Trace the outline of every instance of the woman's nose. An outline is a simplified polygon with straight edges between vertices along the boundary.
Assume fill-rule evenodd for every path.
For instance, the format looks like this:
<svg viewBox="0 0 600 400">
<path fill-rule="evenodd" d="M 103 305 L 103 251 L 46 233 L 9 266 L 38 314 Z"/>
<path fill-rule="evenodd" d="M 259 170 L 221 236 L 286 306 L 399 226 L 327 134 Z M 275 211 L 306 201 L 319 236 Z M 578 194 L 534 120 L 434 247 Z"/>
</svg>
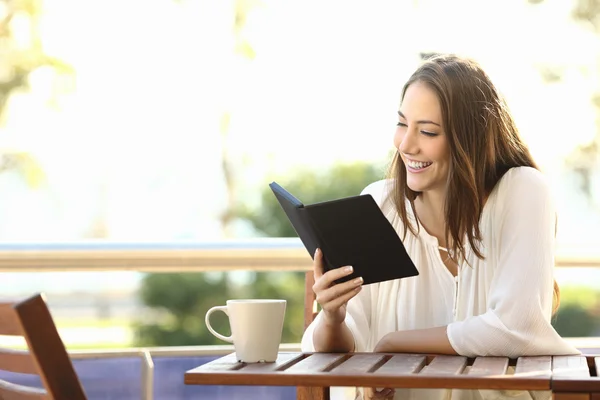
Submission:
<svg viewBox="0 0 600 400">
<path fill-rule="evenodd" d="M 409 128 L 405 133 L 400 143 L 398 149 L 401 153 L 408 154 L 416 154 L 418 151 L 418 140 L 415 133 L 413 133 Z"/>
</svg>

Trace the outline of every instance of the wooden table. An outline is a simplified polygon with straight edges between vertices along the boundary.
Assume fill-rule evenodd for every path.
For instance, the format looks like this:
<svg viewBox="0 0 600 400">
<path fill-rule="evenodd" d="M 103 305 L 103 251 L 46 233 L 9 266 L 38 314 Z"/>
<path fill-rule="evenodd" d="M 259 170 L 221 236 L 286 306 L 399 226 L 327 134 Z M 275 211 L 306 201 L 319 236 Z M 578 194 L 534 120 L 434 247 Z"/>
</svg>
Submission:
<svg viewBox="0 0 600 400">
<path fill-rule="evenodd" d="M 600 368 L 600 356 L 546 356 L 512 359 L 501 357 L 479 357 L 474 359 L 458 356 L 364 353 L 346 353 L 342 354 L 282 352 L 275 363 L 244 364 L 237 361 L 234 353 L 223 357 L 186 372 L 184 382 L 191 385 L 230 385 L 297 386 L 298 399 L 328 399 L 330 386 L 388 387 L 399 388 L 434 388 L 510 390 L 552 390 L 554 400 L 600 400 L 600 378 L 596 375 Z M 516 366 L 514 374 L 507 372 L 509 366 Z"/>
</svg>

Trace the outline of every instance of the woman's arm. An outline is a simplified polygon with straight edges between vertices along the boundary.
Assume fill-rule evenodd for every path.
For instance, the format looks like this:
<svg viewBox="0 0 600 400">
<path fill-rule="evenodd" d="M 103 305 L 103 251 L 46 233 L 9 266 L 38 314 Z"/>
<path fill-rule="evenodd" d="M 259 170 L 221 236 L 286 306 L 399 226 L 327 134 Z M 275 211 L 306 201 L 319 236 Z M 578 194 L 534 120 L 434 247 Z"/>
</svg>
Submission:
<svg viewBox="0 0 600 400">
<path fill-rule="evenodd" d="M 420 353 L 441 354 L 456 355 L 458 354 L 451 345 L 446 332 L 447 327 L 437 327 L 433 328 L 392 332 L 384 336 L 375 347 L 374 352 L 379 352 L 386 353 L 390 352 L 397 353 Z"/>
<path fill-rule="evenodd" d="M 449 354 L 458 354 L 468 356 L 494 355 L 515 357 L 525 355 L 560 354 L 576 354 L 577 350 L 562 340 L 550 323 L 553 284 L 555 216 L 555 211 L 549 187 L 539 172 L 530 168 L 520 168 L 509 172 L 497 202 L 494 218 L 494 242 L 496 259 L 488 261 L 495 264 L 494 275 L 486 295 L 487 312 L 451 323 L 446 327 L 407 331 L 392 332 L 382 338 L 375 350 L 382 352 L 407 352 Z"/>
<path fill-rule="evenodd" d="M 342 323 L 338 323 L 334 326 L 329 325 L 326 320 L 324 313 L 321 311 L 303 334 L 301 345 L 302 351 L 311 352 L 343 352 L 358 351 L 362 352 L 367 351 L 367 344 L 370 330 L 368 320 L 368 310 L 365 305 L 369 300 L 365 294 L 369 288 L 365 287 L 357 296 L 349 301 L 347 305 L 346 317 Z"/>
<path fill-rule="evenodd" d="M 354 351 L 355 346 L 353 334 L 348 327 L 345 322 L 339 323 L 328 323 L 327 318 L 320 318 L 315 328 L 313 335 L 313 343 L 316 352 L 349 352 Z"/>
<path fill-rule="evenodd" d="M 517 168 L 508 172 L 500 184 L 496 207 L 493 211 L 493 232 L 491 245 L 495 250 L 493 278 L 486 296 L 487 309 L 485 313 L 448 324 L 447 330 L 448 338 L 452 346 L 459 354 L 469 356 L 505 356 L 577 354 L 577 350 L 563 340 L 556 332 L 550 322 L 552 309 L 555 232 L 555 209 L 550 189 L 540 172 L 531 168 Z"/>
<path fill-rule="evenodd" d="M 365 351 L 366 344 L 369 333 L 369 316 L 370 308 L 369 293 L 371 288 L 362 288 L 362 279 L 336 284 L 332 283 L 338 279 L 349 274 L 351 269 L 344 267 L 339 268 L 323 273 L 322 256 L 321 251 L 316 251 L 314 264 L 315 282 L 313 286 L 317 301 L 323 308 L 316 318 L 305 331 L 302 340 L 302 351 L 335 352 Z"/>
</svg>

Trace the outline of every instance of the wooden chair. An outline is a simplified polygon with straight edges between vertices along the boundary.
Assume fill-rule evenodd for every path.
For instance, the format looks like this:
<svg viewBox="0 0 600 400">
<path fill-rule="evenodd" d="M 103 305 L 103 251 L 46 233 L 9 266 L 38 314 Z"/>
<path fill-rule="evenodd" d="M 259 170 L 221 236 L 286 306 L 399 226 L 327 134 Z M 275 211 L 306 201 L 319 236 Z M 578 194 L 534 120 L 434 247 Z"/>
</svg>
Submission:
<svg viewBox="0 0 600 400">
<path fill-rule="evenodd" d="M 315 282 L 314 277 L 313 270 L 305 272 L 305 282 L 304 305 L 304 331 L 309 326 L 312 321 L 316 318 L 317 312 L 316 296 L 312 288 Z"/>
<path fill-rule="evenodd" d="M 304 331 L 315 318 L 317 314 L 316 296 L 312 288 L 314 284 L 314 275 L 312 270 L 305 272 L 304 313 Z M 297 386 L 297 400 L 329 399 L 329 388 L 313 387 L 307 387 Z"/>
<path fill-rule="evenodd" d="M 16 302 L 6 302 L 0 301 L 0 335 L 19 336 L 23 337 L 27 344 L 29 351 L 13 350 L 0 347 L 0 370 L 28 374 L 38 375 L 43 383 L 44 388 L 39 388 L 14 384 L 0 380 L 0 400 L 28 400 L 32 399 L 73 400 L 85 400 L 86 396 L 63 343 L 59 335 L 46 303 L 41 295 L 37 294 L 22 301 Z"/>
</svg>

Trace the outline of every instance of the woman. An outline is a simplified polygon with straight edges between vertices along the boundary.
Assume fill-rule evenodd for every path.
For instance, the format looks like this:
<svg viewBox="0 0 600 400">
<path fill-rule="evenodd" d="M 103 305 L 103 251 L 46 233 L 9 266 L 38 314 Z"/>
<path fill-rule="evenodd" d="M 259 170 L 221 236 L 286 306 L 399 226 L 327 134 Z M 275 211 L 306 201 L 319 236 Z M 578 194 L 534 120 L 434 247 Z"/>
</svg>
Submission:
<svg viewBox="0 0 600 400">
<path fill-rule="evenodd" d="M 405 84 L 394 141 L 397 152 L 391 166 L 391 178 L 370 185 L 362 192 L 372 195 L 398 233 L 419 271 L 419 276 L 364 286 L 360 279 L 336 285 L 333 281 L 351 272 L 345 266 L 323 274 L 321 253 L 317 250 L 314 265 L 315 279 L 314 290 L 322 310 L 303 336 L 302 347 L 305 351 L 335 352 L 360 351 L 453 354 L 468 356 L 505 356 L 578 354 L 577 350 L 561 339 L 549 322 L 558 302 L 558 289 L 553 278 L 555 226 L 555 211 L 550 190 L 519 134 L 506 105 L 485 72 L 475 62 L 454 56 L 439 56 L 423 63 Z M 395 390 L 366 388 L 364 398 L 449 398 L 447 391 Z M 484 391 L 453 391 L 452 398 L 496 398 L 504 393 Z M 511 398 L 530 398 L 536 394 L 510 393 Z M 333 390 L 332 398 L 348 398 Z"/>
</svg>

